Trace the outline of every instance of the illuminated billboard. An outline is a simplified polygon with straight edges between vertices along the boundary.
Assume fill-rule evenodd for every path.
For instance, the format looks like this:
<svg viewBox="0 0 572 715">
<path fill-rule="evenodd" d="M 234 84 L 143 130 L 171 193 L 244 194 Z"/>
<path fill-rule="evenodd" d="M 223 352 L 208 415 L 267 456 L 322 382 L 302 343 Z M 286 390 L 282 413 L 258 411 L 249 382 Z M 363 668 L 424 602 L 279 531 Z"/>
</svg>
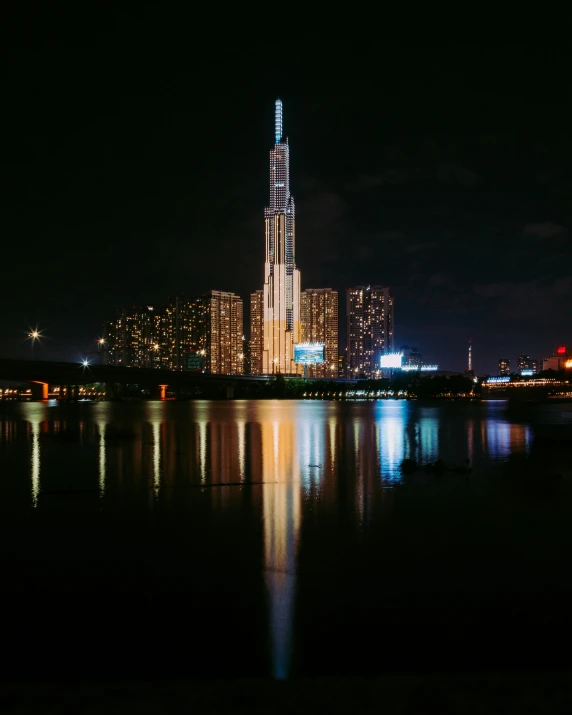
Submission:
<svg viewBox="0 0 572 715">
<path fill-rule="evenodd" d="M 532 369 L 524 369 L 520 371 L 520 375 L 523 376 L 531 376 L 535 374 L 534 370 Z"/>
<path fill-rule="evenodd" d="M 309 364 L 311 365 L 325 362 L 325 343 L 307 343 L 299 343 L 294 345 L 294 362 L 297 364 Z"/>
<path fill-rule="evenodd" d="M 494 384 L 509 383 L 510 381 L 510 376 L 499 376 L 497 377 L 488 377 L 487 379 L 487 383 L 490 384 Z"/>
<path fill-rule="evenodd" d="M 389 353 L 381 356 L 380 361 L 380 366 L 382 369 L 395 368 L 401 368 L 403 353 Z"/>
<path fill-rule="evenodd" d="M 557 354 L 560 355 L 566 355 L 567 351 L 567 350 L 566 346 L 559 346 L 557 349 Z"/>
</svg>

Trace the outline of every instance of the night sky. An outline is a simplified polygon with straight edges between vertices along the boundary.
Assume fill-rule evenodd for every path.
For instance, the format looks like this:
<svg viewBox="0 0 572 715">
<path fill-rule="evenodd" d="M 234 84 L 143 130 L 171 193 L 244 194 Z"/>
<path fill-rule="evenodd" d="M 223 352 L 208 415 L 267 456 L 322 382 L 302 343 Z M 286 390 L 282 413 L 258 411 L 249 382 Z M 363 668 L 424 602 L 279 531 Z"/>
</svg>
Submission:
<svg viewBox="0 0 572 715">
<path fill-rule="evenodd" d="M 297 209 L 296 256 L 304 287 L 338 288 L 343 317 L 346 287 L 361 284 L 389 284 L 395 297 L 396 345 L 416 345 L 427 360 L 447 369 L 465 369 L 467 341 L 472 338 L 476 373 L 496 372 L 496 359 L 524 353 L 546 358 L 558 343 L 572 343 L 571 317 L 572 117 L 566 59 L 557 50 L 521 45 L 414 44 L 304 29 L 304 18 L 288 18 L 292 42 L 284 52 L 271 43 L 276 34 L 248 33 L 141 9 L 110 15 L 95 7 L 76 16 L 30 13 L 9 16 L 3 23 L 3 108 L 2 275 L 0 285 L 0 357 L 29 357 L 26 329 L 39 325 L 46 335 L 37 357 L 75 360 L 95 349 L 103 320 L 121 306 L 160 304 L 175 293 L 198 294 L 210 289 L 237 291 L 243 297 L 248 325 L 248 293 L 263 286 L 263 210 L 268 200 L 268 153 L 272 146 L 274 99 L 283 99 L 285 131 L 291 145 L 291 186 Z M 341 321 L 341 345 L 345 346 L 345 324 Z"/>
</svg>

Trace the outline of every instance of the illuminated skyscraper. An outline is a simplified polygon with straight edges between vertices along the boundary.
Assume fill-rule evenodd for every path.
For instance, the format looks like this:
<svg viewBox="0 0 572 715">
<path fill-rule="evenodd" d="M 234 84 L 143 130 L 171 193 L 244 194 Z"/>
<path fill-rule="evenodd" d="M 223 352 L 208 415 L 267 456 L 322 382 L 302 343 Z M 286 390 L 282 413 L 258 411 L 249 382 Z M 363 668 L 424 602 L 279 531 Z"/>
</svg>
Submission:
<svg viewBox="0 0 572 715">
<path fill-rule="evenodd" d="M 307 289 L 301 292 L 300 301 L 301 331 L 301 342 L 325 343 L 325 363 L 307 366 L 307 377 L 327 377 L 334 378 L 338 376 L 338 292 L 329 288 L 324 289 Z"/>
<path fill-rule="evenodd" d="M 270 152 L 270 202 L 264 213 L 265 221 L 265 267 L 263 297 L 264 305 L 264 318 L 262 352 L 262 371 L 266 374 L 278 372 L 289 374 L 297 372 L 293 359 L 293 344 L 299 342 L 300 324 L 300 274 L 295 265 L 295 211 L 294 200 L 290 193 L 289 172 L 289 143 L 282 135 L 282 102 L 278 99 L 275 104 L 275 146 Z"/>
<path fill-rule="evenodd" d="M 261 289 L 250 294 L 250 374 L 255 375 L 261 375 L 263 369 L 262 352 L 264 328 L 264 293 Z"/>
<path fill-rule="evenodd" d="M 243 303 L 241 297 L 233 293 L 211 290 L 207 295 L 209 310 L 206 354 L 208 371 L 217 374 L 242 374 L 243 370 L 244 351 L 243 338 Z"/>
<path fill-rule="evenodd" d="M 358 286 L 347 290 L 347 361 L 346 366 L 348 377 L 362 376 L 374 378 L 380 376 L 380 362 L 381 354 L 394 351 L 394 302 L 389 292 L 389 288 L 378 286 Z"/>
</svg>

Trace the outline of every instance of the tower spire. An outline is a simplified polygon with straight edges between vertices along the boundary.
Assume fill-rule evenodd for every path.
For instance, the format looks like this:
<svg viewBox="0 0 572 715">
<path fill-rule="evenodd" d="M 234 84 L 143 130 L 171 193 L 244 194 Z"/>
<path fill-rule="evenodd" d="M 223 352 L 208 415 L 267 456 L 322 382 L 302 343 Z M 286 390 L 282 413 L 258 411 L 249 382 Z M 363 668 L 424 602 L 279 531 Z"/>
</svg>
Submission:
<svg viewBox="0 0 572 715">
<path fill-rule="evenodd" d="M 282 135 L 282 101 L 278 98 L 275 103 L 275 143 L 277 144 L 281 141 Z"/>
</svg>

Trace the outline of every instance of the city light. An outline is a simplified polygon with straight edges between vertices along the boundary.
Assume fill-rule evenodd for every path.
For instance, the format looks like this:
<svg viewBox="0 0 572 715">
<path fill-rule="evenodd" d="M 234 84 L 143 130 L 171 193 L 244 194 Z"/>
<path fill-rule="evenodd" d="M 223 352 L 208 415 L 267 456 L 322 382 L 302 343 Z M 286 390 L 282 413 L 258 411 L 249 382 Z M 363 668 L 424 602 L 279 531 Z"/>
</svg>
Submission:
<svg viewBox="0 0 572 715">
<path fill-rule="evenodd" d="M 89 360 L 86 358 L 82 360 L 82 365 L 84 368 L 89 366 Z"/>
<path fill-rule="evenodd" d="M 381 356 L 380 361 L 380 366 L 382 369 L 393 368 L 401 368 L 403 353 L 389 353 Z"/>
<path fill-rule="evenodd" d="M 566 369 L 571 369 L 572 367 L 572 359 L 568 359 L 570 360 L 566 360 L 564 365 Z"/>
<path fill-rule="evenodd" d="M 491 377 L 487 378 L 487 384 L 493 384 L 506 383 L 510 382 L 510 377 L 508 376 L 500 376 L 498 377 Z"/>
<path fill-rule="evenodd" d="M 28 331 L 27 339 L 31 340 L 33 342 L 32 343 L 44 336 L 43 335 L 41 331 L 36 327 L 35 329 L 29 328 L 29 333 Z"/>
</svg>

